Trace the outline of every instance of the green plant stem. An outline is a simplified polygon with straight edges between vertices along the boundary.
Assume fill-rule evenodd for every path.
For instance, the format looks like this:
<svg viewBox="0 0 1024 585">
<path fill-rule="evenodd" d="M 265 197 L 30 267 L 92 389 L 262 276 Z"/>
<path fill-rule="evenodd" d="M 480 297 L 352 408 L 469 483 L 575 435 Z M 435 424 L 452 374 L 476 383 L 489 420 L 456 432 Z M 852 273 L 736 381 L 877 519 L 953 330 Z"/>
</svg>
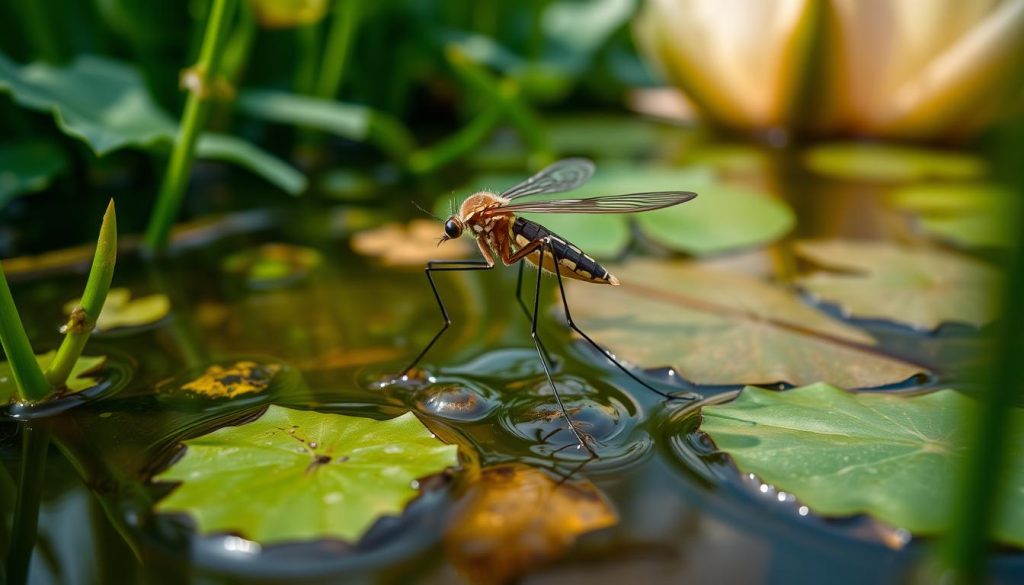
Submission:
<svg viewBox="0 0 1024 585">
<path fill-rule="evenodd" d="M 355 33 L 362 15 L 361 0 L 338 0 L 335 5 L 335 10 L 325 46 L 320 69 L 320 74 L 315 90 L 315 95 L 322 98 L 332 100 L 336 97 L 343 81 L 349 54 L 355 38 Z"/>
<path fill-rule="evenodd" d="M 502 109 L 496 105 L 490 105 L 455 133 L 432 146 L 416 151 L 409 159 L 409 170 L 416 174 L 428 174 L 448 164 L 466 154 L 483 142 L 490 134 L 501 120 L 503 115 Z"/>
<path fill-rule="evenodd" d="M 32 402 L 40 400 L 49 394 L 50 388 L 45 376 L 38 363 L 20 318 L 1 265 L 0 266 L 0 341 L 14 376 L 19 399 L 23 402 Z"/>
<path fill-rule="evenodd" d="M 13 585 L 22 585 L 27 582 L 32 553 L 36 540 L 39 505 L 46 465 L 46 456 L 49 443 L 49 432 L 25 424 L 22 435 L 22 456 L 17 498 L 12 526 L 12 536 L 10 548 L 7 552 L 7 582 Z"/>
<path fill-rule="evenodd" d="M 187 98 L 180 129 L 172 151 L 167 171 L 160 189 L 154 210 L 145 234 L 145 243 L 151 250 L 160 251 L 166 247 L 171 228 L 178 215 L 193 164 L 195 144 L 209 116 L 211 98 L 213 94 L 219 69 L 223 45 L 227 36 L 226 32 L 238 0 L 213 0 L 213 5 L 207 22 L 199 58 L 191 73 L 198 77 L 197 87 L 191 87 Z"/>
<path fill-rule="evenodd" d="M 989 536 L 1000 505 L 1005 501 L 1007 460 L 1015 433 L 1024 433 L 1024 429 L 1012 429 L 1011 412 L 1024 395 L 1024 365 L 1020 362 L 1024 352 L 1024 267 L 1024 204 L 1021 197 L 1017 197 L 1015 213 L 1017 242 L 1007 267 L 1007 282 L 1001 298 L 1003 312 L 993 353 L 993 367 L 987 381 L 987 391 L 981 395 L 978 408 L 966 422 L 968 447 L 958 479 L 950 529 L 942 544 L 940 560 L 944 568 L 952 571 L 953 582 L 963 584 L 984 582 L 986 558 L 991 546 Z M 1015 125 L 1007 125 L 1001 134 L 1004 141 L 1001 163 L 1017 195 L 1024 196 L 1024 174 L 1019 166 L 1019 154 L 1024 146 L 1024 117 Z"/>
<path fill-rule="evenodd" d="M 20 14 L 19 22 L 33 48 L 33 53 L 48 63 L 58 63 L 64 59 L 64 52 L 61 42 L 61 35 L 55 33 L 55 17 L 49 12 L 58 8 L 54 3 L 43 0 L 34 0 L 29 2 L 13 3 Z"/>
<path fill-rule="evenodd" d="M 113 275 L 117 253 L 117 226 L 115 206 L 112 198 L 104 215 L 90 272 L 79 306 L 74 309 L 66 326 L 65 337 L 56 354 L 50 363 L 45 375 L 50 388 L 58 388 L 64 385 L 80 355 L 103 308 Z"/>
<path fill-rule="evenodd" d="M 445 54 L 452 67 L 467 86 L 479 95 L 484 103 L 492 103 L 500 105 L 505 115 L 517 130 L 532 154 L 540 160 L 553 159 L 553 150 L 547 135 L 540 122 L 532 111 L 520 98 L 519 86 L 511 79 L 499 81 L 477 64 L 457 46 L 453 44 L 446 47 Z"/>
<path fill-rule="evenodd" d="M 315 89 L 320 53 L 320 23 L 318 22 L 299 27 L 294 31 L 298 44 L 298 61 L 295 68 L 295 79 L 294 83 L 295 93 L 302 95 L 312 95 Z"/>
</svg>

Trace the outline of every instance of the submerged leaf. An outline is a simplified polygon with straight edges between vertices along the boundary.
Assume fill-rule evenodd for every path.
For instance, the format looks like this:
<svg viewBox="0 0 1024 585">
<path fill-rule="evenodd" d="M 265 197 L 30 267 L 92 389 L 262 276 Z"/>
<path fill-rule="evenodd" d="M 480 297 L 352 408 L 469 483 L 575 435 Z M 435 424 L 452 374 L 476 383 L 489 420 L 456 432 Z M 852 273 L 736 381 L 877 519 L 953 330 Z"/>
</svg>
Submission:
<svg viewBox="0 0 1024 585">
<path fill-rule="evenodd" d="M 636 261 L 609 268 L 623 284 L 617 287 L 589 287 L 585 294 L 567 282 L 569 301 L 576 322 L 595 340 L 621 358 L 643 367 L 672 366 L 686 379 L 694 383 L 719 385 L 788 383 L 798 385 L 824 380 L 851 387 L 874 387 L 901 382 L 921 372 L 923 368 L 883 355 L 873 348 L 874 340 L 861 330 L 834 319 L 806 305 L 791 291 L 748 276 L 707 269 L 693 263 L 657 261 Z"/>
<path fill-rule="evenodd" d="M 933 249 L 906 249 L 888 243 L 834 240 L 798 242 L 796 249 L 798 254 L 816 264 L 837 272 L 818 272 L 799 278 L 800 286 L 822 300 L 838 304 L 847 314 L 862 318 L 884 319 L 906 324 L 916 328 L 932 330 L 947 322 L 958 322 L 981 326 L 993 320 L 996 312 L 992 300 L 1000 280 L 998 271 L 979 261 L 965 256 Z"/>
<path fill-rule="evenodd" d="M 269 386 L 274 376 L 282 367 L 277 364 L 261 364 L 251 361 L 244 360 L 225 365 L 214 364 L 210 366 L 198 377 L 182 385 L 181 390 L 211 398 L 233 398 L 240 395 L 264 392 Z"/>
<path fill-rule="evenodd" d="M 983 175 L 986 171 L 986 166 L 982 160 L 967 153 L 875 144 L 837 143 L 817 146 L 805 152 L 804 161 L 807 167 L 816 173 L 833 178 L 868 181 L 893 182 L 926 179 L 970 179 Z"/>
<path fill-rule="evenodd" d="M 178 134 L 177 124 L 151 98 L 139 73 L 125 63 L 94 56 L 80 56 L 65 68 L 39 63 L 20 66 L 0 53 L 0 92 L 10 93 L 15 103 L 28 109 L 51 114 L 61 131 L 84 142 L 99 156 L 127 147 L 168 150 Z M 231 161 L 245 167 L 290 192 L 301 191 L 305 186 L 305 178 L 294 168 L 252 144 L 231 136 L 204 134 L 196 144 L 196 157 Z"/>
<path fill-rule="evenodd" d="M 479 478 L 470 485 L 458 513 L 444 537 L 445 550 L 459 570 L 473 583 L 505 583 L 544 563 L 561 557 L 580 535 L 618 524 L 618 516 L 611 503 L 595 485 L 586 479 L 558 479 L 541 470 L 521 464 L 507 464 L 483 469 Z"/>
<path fill-rule="evenodd" d="M 466 258 L 471 254 L 468 244 L 468 237 L 445 242 L 438 247 L 438 240 L 444 233 L 442 224 L 435 221 L 417 219 L 405 224 L 391 223 L 369 230 L 358 232 L 352 236 L 351 245 L 356 252 L 368 256 L 379 257 L 384 264 L 394 266 L 421 266 L 429 260 L 450 260 Z"/>
<path fill-rule="evenodd" d="M 1014 243 L 1013 221 L 1017 199 L 1011 191 L 990 183 L 946 184 L 925 183 L 909 186 L 895 191 L 890 199 L 893 206 L 917 214 L 917 224 L 925 231 L 943 240 L 970 247 L 1008 247 Z"/>
<path fill-rule="evenodd" d="M 63 151 L 50 141 L 29 139 L 13 143 L 0 145 L 0 209 L 10 200 L 19 195 L 44 190 L 56 176 L 66 171 L 67 159 Z"/>
<path fill-rule="evenodd" d="M 169 314 L 170 310 L 170 301 L 166 295 L 156 294 L 132 299 L 130 289 L 124 288 L 114 288 L 109 290 L 100 315 L 95 325 L 97 330 L 104 331 L 124 327 L 133 327 L 142 326 L 157 322 Z M 82 299 L 73 299 L 63 306 L 65 314 L 70 315 L 79 304 Z"/>
<path fill-rule="evenodd" d="M 267 243 L 254 248 L 237 252 L 227 257 L 222 264 L 222 269 L 228 273 L 244 279 L 249 287 L 259 290 L 287 287 L 302 281 L 310 276 L 323 262 L 322 254 L 313 248 L 281 243 Z"/>
<path fill-rule="evenodd" d="M 385 421 L 270 406 L 259 419 L 237 427 L 226 427 L 206 435 L 185 441 L 186 455 L 167 470 L 155 476 L 153 480 L 184 482 L 156 506 L 159 512 L 189 514 L 197 523 L 200 534 L 232 532 L 263 544 L 329 538 L 355 542 L 382 516 L 399 514 L 418 493 L 416 480 L 439 473 L 457 464 L 457 446 L 442 444 L 411 412 Z"/>
<path fill-rule="evenodd" d="M 864 513 L 917 534 L 939 534 L 950 526 L 955 480 L 965 452 L 966 437 L 961 422 L 976 403 L 951 389 L 912 397 L 878 393 L 852 393 L 821 383 L 782 392 L 747 387 L 733 403 L 704 407 L 701 429 L 711 437 L 717 446 L 732 457 L 740 471 L 757 475 L 760 479 L 790 493 L 820 515 L 841 516 Z M 1001 514 L 996 517 L 993 536 L 1003 543 L 1024 546 L 1024 434 L 1017 433 L 1006 460 L 1012 467 L 1005 472 L 1008 482 Z M 1024 429 L 1024 409 L 1013 409 L 1014 428 Z"/>
<path fill-rule="evenodd" d="M 96 373 L 106 364 L 107 356 L 81 356 L 74 365 L 64 387 L 70 392 L 78 392 L 95 386 L 97 382 Z M 17 395 L 17 391 L 14 378 L 9 362 L 0 360 L 0 404 L 7 403 Z M 40 368 L 45 371 L 56 354 L 56 349 L 43 354 L 39 354 L 35 356 Z"/>
</svg>

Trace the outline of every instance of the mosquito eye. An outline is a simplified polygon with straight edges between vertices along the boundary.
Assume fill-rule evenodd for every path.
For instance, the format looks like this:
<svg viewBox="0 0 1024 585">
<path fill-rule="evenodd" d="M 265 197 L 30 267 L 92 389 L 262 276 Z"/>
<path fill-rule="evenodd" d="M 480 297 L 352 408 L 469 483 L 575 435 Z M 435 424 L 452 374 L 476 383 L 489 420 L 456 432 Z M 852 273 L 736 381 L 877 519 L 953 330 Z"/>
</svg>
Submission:
<svg viewBox="0 0 1024 585">
<path fill-rule="evenodd" d="M 460 225 L 453 219 L 449 219 L 445 224 L 444 230 L 446 235 L 450 238 L 457 238 L 461 236 L 462 229 Z"/>
</svg>

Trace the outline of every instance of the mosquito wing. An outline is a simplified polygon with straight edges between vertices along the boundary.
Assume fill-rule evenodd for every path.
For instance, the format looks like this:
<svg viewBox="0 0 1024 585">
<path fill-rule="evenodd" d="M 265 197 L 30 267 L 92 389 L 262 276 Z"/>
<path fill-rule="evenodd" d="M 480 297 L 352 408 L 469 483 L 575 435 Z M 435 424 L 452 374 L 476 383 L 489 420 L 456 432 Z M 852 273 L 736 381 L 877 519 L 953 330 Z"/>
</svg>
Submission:
<svg viewBox="0 0 1024 585">
<path fill-rule="evenodd" d="M 589 180 L 595 169 L 594 165 L 590 160 L 579 158 L 571 158 L 558 161 L 552 164 L 531 177 L 499 194 L 503 198 L 510 200 L 533 195 L 546 194 L 569 191 L 581 186 Z"/>
<path fill-rule="evenodd" d="M 683 203 L 697 197 L 696 193 L 681 191 L 665 191 L 663 192 L 648 192 L 586 198 L 565 199 L 546 201 L 528 202 L 504 205 L 493 209 L 493 213 L 509 212 L 548 213 L 631 213 L 655 210 Z"/>
</svg>

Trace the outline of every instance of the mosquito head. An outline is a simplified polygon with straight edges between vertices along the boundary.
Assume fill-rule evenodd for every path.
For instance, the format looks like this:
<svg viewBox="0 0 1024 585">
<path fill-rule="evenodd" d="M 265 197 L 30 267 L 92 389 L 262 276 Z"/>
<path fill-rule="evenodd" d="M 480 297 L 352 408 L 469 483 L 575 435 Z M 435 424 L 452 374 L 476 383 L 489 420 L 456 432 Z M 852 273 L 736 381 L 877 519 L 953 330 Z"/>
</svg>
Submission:
<svg viewBox="0 0 1024 585">
<path fill-rule="evenodd" d="M 444 227 L 445 235 L 445 239 L 454 239 L 462 236 L 463 226 L 460 220 L 453 214 L 445 223 Z"/>
</svg>

